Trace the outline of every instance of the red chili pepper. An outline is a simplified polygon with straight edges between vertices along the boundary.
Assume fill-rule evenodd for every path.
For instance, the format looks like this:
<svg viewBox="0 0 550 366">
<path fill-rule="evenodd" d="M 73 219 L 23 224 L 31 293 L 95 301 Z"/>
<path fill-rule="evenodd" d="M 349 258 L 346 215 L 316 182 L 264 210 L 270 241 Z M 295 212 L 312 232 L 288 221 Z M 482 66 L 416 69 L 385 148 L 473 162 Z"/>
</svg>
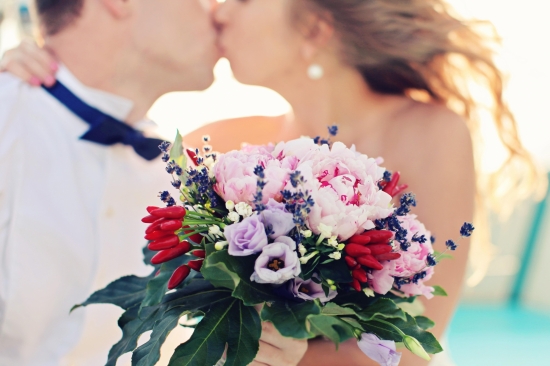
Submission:
<svg viewBox="0 0 550 366">
<path fill-rule="evenodd" d="M 370 254 L 372 252 L 367 247 L 357 244 L 347 244 L 344 249 L 346 253 L 350 256 L 354 257 L 358 257 L 364 255 Z"/>
<path fill-rule="evenodd" d="M 151 214 L 152 211 L 159 209 L 159 207 L 155 206 L 148 206 L 146 209 L 149 214 Z"/>
<path fill-rule="evenodd" d="M 178 267 L 173 273 L 168 283 L 168 289 L 171 290 L 175 288 L 181 284 L 188 276 L 190 272 L 190 268 L 186 265 L 181 265 L 183 266 Z"/>
<path fill-rule="evenodd" d="M 367 236 L 359 235 L 354 235 L 347 241 L 350 243 L 365 245 L 371 242 L 371 238 Z"/>
<path fill-rule="evenodd" d="M 376 259 L 376 258 L 371 255 L 363 255 L 365 256 L 358 257 L 357 260 L 361 265 L 377 270 L 379 270 L 383 269 L 383 266 Z"/>
<path fill-rule="evenodd" d="M 394 236 L 393 232 L 386 230 L 370 230 L 360 235 L 362 236 L 371 238 L 370 239 L 370 244 L 388 243 L 387 242 Z"/>
<path fill-rule="evenodd" d="M 195 250 L 191 252 L 195 257 L 201 258 L 205 258 L 206 256 L 206 251 L 204 250 Z"/>
<path fill-rule="evenodd" d="M 353 268 L 357 265 L 357 261 L 351 257 L 349 256 L 345 256 L 344 258 L 349 268 Z"/>
<path fill-rule="evenodd" d="M 178 245 L 176 247 L 158 252 L 151 260 L 152 265 L 158 265 L 167 262 L 184 254 L 190 251 L 191 245 L 187 241 L 183 241 Z"/>
<path fill-rule="evenodd" d="M 390 182 L 389 181 L 383 189 L 383 191 L 387 193 L 393 197 L 392 192 L 393 194 L 394 190 L 398 183 L 400 178 L 400 173 L 398 172 L 394 172 L 392 175 Z"/>
<path fill-rule="evenodd" d="M 145 239 L 148 240 L 156 240 L 169 236 L 176 235 L 172 232 L 170 232 L 158 230 L 151 233 L 145 235 Z"/>
<path fill-rule="evenodd" d="M 149 225 L 146 230 L 145 233 L 148 234 L 152 233 L 152 232 L 157 230 L 165 220 L 164 218 L 157 218 L 157 220 Z"/>
<path fill-rule="evenodd" d="M 198 272 L 200 272 L 200 270 L 203 264 L 204 260 L 200 259 L 201 260 L 192 260 L 188 262 L 188 266 L 192 269 Z"/>
<path fill-rule="evenodd" d="M 353 278 L 357 280 L 361 283 L 367 283 L 367 274 L 365 270 L 363 269 L 355 269 L 357 270 L 353 270 L 352 273 Z"/>
<path fill-rule="evenodd" d="M 401 184 L 403 185 L 398 185 L 391 194 L 392 197 L 394 197 L 398 195 L 404 191 L 408 188 L 408 185 L 406 184 Z"/>
<path fill-rule="evenodd" d="M 150 215 L 147 216 L 142 218 L 141 221 L 144 223 L 152 223 L 159 219 L 158 218 L 158 217 Z"/>
<path fill-rule="evenodd" d="M 190 149 L 186 149 L 187 154 L 191 160 L 192 160 L 195 166 L 198 166 L 198 162 L 196 153 L 195 151 Z"/>
<path fill-rule="evenodd" d="M 373 244 L 375 245 L 370 245 L 367 247 L 371 250 L 371 254 L 374 256 L 382 254 L 390 253 L 392 250 L 392 249 L 391 245 L 387 244 Z"/>
<path fill-rule="evenodd" d="M 188 239 L 192 241 L 193 243 L 197 244 L 201 244 L 203 237 L 203 236 L 198 233 L 196 234 L 191 235 Z"/>
<path fill-rule="evenodd" d="M 185 217 L 186 211 L 184 207 L 180 206 L 170 206 L 172 207 L 167 207 L 158 209 L 151 212 L 151 215 L 155 216 L 161 218 L 159 217 L 170 219 L 181 219 Z"/>
<path fill-rule="evenodd" d="M 154 251 L 159 251 L 173 248 L 179 244 L 179 240 L 178 236 L 174 235 L 172 236 L 160 239 L 153 241 L 148 244 L 148 249 Z"/>
<path fill-rule="evenodd" d="M 358 280 L 357 280 L 354 278 L 351 283 L 352 289 L 353 287 L 356 291 L 361 292 L 362 290 L 361 285 Z"/>
<path fill-rule="evenodd" d="M 380 261 L 387 260 L 395 260 L 400 258 L 402 254 L 398 253 L 387 253 L 385 254 L 381 254 L 376 256 L 375 258 Z"/>
<path fill-rule="evenodd" d="M 174 219 L 176 220 L 170 220 L 163 222 L 160 226 L 161 230 L 174 232 L 176 230 L 180 229 L 182 226 L 182 221 L 180 220 Z"/>
</svg>

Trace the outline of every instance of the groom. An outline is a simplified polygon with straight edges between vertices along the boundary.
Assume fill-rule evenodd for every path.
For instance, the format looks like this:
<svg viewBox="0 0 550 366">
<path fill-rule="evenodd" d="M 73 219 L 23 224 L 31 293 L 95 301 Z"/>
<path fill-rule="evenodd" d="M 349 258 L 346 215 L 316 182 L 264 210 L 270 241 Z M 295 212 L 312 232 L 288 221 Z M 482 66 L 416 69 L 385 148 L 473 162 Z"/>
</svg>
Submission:
<svg viewBox="0 0 550 366">
<path fill-rule="evenodd" d="M 213 81 L 212 69 L 218 58 L 215 42 L 215 31 L 206 8 L 201 0 L 35 0 L 45 44 L 61 62 L 55 86 L 48 88 L 32 88 L 8 74 L 0 75 L 0 365 L 21 366 L 100 365 L 105 363 L 108 348 L 118 340 L 120 332 L 116 327 L 117 309 L 107 306 L 91 307 L 86 315 L 79 309 L 69 316 L 69 309 L 86 298 L 94 290 L 127 273 L 149 274 L 140 257 L 143 227 L 139 220 L 147 205 L 155 202 L 157 192 L 166 188 L 170 178 L 164 175 L 156 140 L 150 139 L 152 123 L 143 118 L 157 97 L 172 91 L 199 90 L 207 88 Z"/>
</svg>

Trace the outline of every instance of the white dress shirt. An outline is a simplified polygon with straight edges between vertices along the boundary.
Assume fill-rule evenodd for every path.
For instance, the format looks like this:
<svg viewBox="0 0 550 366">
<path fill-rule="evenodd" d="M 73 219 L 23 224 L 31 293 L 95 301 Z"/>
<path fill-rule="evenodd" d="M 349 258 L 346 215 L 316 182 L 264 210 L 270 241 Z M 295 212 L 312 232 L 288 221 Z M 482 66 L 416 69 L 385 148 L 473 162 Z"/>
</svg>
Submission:
<svg viewBox="0 0 550 366">
<path fill-rule="evenodd" d="M 160 203 L 157 193 L 170 187 L 170 177 L 166 174 L 161 160 L 147 161 L 136 154 L 131 147 L 120 145 L 107 147 L 78 139 L 90 127 L 41 88 L 31 87 L 7 74 L 0 74 L 0 366 L 16 366 L 101 365 L 105 363 L 110 346 L 117 342 L 121 334 L 116 322 L 122 311 L 111 305 L 91 306 L 68 314 L 72 306 L 83 301 L 94 291 L 105 286 L 114 279 L 130 274 L 149 275 L 151 268 L 142 263 L 142 254 L 144 225 L 139 221 L 146 213 L 145 206 Z M 84 102 L 120 120 L 125 120 L 134 104 L 126 99 L 84 86 L 66 68 L 61 67 L 57 78 Z"/>
</svg>

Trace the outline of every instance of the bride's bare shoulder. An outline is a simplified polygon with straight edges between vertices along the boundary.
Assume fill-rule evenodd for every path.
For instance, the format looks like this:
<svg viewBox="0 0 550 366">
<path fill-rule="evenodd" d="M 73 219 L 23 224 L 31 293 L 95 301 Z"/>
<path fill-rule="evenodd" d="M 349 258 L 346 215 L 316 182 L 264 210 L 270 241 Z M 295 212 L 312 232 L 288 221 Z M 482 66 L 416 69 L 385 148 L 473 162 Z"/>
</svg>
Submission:
<svg viewBox="0 0 550 366">
<path fill-rule="evenodd" d="M 202 146 L 202 137 L 206 135 L 210 136 L 212 144 L 215 150 L 222 152 L 240 148 L 242 143 L 257 144 L 262 144 L 266 142 L 266 137 L 273 136 L 279 132 L 281 125 L 284 121 L 284 116 L 271 117 L 269 116 L 252 116 L 222 120 L 210 123 L 197 129 L 183 137 L 184 145 L 191 146 Z"/>
</svg>

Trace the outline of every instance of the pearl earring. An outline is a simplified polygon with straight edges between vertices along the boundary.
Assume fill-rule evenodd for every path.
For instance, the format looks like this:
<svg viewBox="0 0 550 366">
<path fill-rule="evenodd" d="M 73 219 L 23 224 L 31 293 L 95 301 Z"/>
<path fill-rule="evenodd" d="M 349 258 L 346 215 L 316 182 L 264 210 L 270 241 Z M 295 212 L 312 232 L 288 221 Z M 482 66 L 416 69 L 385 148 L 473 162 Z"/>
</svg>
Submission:
<svg viewBox="0 0 550 366">
<path fill-rule="evenodd" d="M 324 75 L 324 71 L 322 67 L 320 65 L 316 64 L 311 64 L 313 65 L 310 65 L 307 71 L 308 77 L 313 80 L 317 80 L 321 79 Z"/>
</svg>

